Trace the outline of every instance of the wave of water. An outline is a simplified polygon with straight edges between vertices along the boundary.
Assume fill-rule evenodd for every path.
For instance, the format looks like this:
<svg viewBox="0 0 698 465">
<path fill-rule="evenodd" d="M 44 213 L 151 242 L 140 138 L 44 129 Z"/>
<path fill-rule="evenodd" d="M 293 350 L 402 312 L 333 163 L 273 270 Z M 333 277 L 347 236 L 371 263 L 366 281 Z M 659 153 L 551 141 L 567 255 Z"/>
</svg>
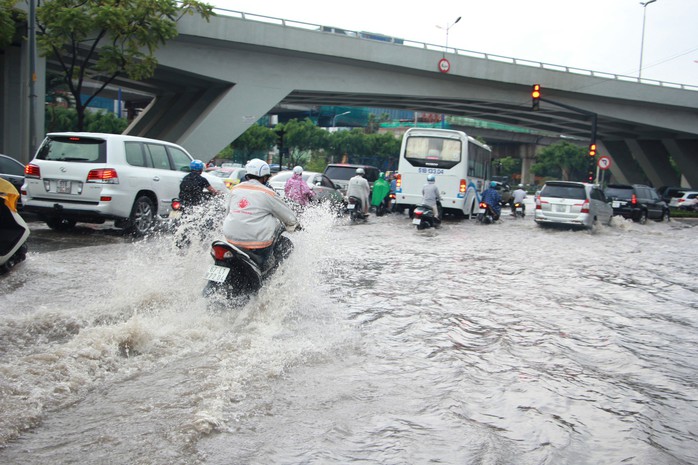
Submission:
<svg viewBox="0 0 698 465">
<path fill-rule="evenodd" d="M 292 235 L 297 250 L 256 298 L 243 307 L 224 312 L 201 297 L 204 270 L 210 264 L 205 239 L 178 250 L 169 235 L 138 242 L 35 254 L 0 282 L 0 355 L 0 460 L 9 463 L 420 463 L 433 462 L 479 464 L 689 464 L 698 461 L 695 434 L 698 416 L 695 404 L 697 287 L 693 282 L 697 252 L 685 248 L 695 230 L 679 223 L 638 225 L 621 220 L 593 232 L 539 229 L 529 218 L 487 226 L 448 220 L 441 229 L 417 233 L 403 215 L 371 218 L 367 224 L 351 225 L 325 211 L 309 211 L 304 231 Z"/>
</svg>

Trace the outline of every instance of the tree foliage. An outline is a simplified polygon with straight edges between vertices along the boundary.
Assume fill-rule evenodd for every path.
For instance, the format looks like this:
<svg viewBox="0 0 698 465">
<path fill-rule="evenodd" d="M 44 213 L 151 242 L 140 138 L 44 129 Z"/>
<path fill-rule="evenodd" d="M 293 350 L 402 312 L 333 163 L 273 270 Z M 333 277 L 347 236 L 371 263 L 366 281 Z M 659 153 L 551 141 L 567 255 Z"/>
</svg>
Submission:
<svg viewBox="0 0 698 465">
<path fill-rule="evenodd" d="M 59 64 L 64 75 L 65 82 L 76 103 L 78 130 L 84 129 L 85 109 L 91 101 L 96 96 L 120 74 L 135 80 L 147 79 L 154 74 L 157 64 L 154 52 L 168 40 L 177 36 L 176 22 L 184 15 L 197 13 L 206 19 L 213 15 L 212 6 L 195 0 L 186 0 L 179 2 L 175 0 L 47 0 L 37 8 L 37 45 L 42 54 L 46 56 L 52 55 Z M 88 78 L 99 83 L 95 88 L 86 88 L 85 82 Z M 84 94 L 89 96 L 84 102 L 80 96 Z"/>
<path fill-rule="evenodd" d="M 0 49 L 4 48 L 14 41 L 17 30 L 17 24 L 26 19 L 26 15 L 22 11 L 15 8 L 18 0 L 0 0 Z"/>
<path fill-rule="evenodd" d="M 580 180 L 584 179 L 587 168 L 587 156 L 585 148 L 564 141 L 550 146 L 540 151 L 536 157 L 536 163 L 530 168 L 536 175 L 546 177 L 552 177 L 564 180 Z"/>
<path fill-rule="evenodd" d="M 98 132 L 105 133 L 120 134 L 124 132 L 128 125 L 128 121 L 124 118 L 117 117 L 114 113 L 102 111 L 90 111 L 85 114 L 84 123 L 84 130 L 91 132 Z M 47 106 L 45 113 L 46 132 L 58 132 L 77 131 L 77 112 L 75 108 L 67 108 L 60 106 Z"/>
</svg>

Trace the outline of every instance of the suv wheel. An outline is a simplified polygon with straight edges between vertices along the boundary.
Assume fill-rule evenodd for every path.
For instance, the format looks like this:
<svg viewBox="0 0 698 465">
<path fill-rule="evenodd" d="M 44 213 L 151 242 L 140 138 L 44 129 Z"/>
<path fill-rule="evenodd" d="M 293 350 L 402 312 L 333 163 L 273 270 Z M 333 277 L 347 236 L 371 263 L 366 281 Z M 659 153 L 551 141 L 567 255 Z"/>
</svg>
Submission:
<svg viewBox="0 0 698 465">
<path fill-rule="evenodd" d="M 642 210 L 639 217 L 638 222 L 641 224 L 646 224 L 647 220 L 647 212 L 644 210 Z"/>
<path fill-rule="evenodd" d="M 668 209 L 663 211 L 660 221 L 664 221 L 669 222 L 670 220 L 670 212 Z"/>
<path fill-rule="evenodd" d="M 58 231 L 65 231 L 71 229 L 76 225 L 76 221 L 68 219 L 56 217 L 46 219 L 46 223 L 50 229 Z"/>
<path fill-rule="evenodd" d="M 126 231 L 136 236 L 142 236 L 148 233 L 153 228 L 155 219 L 155 212 L 152 200 L 146 196 L 140 196 L 135 201 Z"/>
</svg>

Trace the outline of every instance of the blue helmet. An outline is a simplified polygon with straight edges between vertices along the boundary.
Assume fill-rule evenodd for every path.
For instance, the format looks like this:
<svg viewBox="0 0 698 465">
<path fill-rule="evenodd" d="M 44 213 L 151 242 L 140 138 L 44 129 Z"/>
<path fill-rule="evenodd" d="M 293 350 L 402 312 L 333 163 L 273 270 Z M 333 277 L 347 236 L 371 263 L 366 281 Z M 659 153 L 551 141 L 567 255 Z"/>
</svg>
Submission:
<svg viewBox="0 0 698 465">
<path fill-rule="evenodd" d="M 427 177 L 427 181 L 430 182 L 434 182 L 435 180 L 435 175 L 433 174 L 429 174 Z"/>
<path fill-rule="evenodd" d="M 494 188 L 494 187 L 498 186 L 497 185 L 496 181 L 491 181 L 490 183 L 490 187 Z"/>
<path fill-rule="evenodd" d="M 191 161 L 189 166 L 191 171 L 203 171 L 204 169 L 204 163 L 200 160 L 196 159 L 198 160 L 193 160 Z"/>
</svg>

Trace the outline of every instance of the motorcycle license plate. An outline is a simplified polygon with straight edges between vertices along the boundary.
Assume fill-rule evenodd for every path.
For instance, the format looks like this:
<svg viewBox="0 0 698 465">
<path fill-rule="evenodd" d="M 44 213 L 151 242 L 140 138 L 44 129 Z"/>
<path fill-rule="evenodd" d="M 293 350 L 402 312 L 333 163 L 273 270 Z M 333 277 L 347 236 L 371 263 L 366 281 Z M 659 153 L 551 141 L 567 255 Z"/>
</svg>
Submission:
<svg viewBox="0 0 698 465">
<path fill-rule="evenodd" d="M 619 208 L 621 204 L 621 202 L 619 201 L 613 201 L 612 204 L 612 208 Z"/>
<path fill-rule="evenodd" d="M 412 224 L 419 225 L 421 221 L 422 220 L 418 218 L 415 218 L 412 220 Z"/>
<path fill-rule="evenodd" d="M 352 210 L 355 209 L 355 204 L 348 204 L 347 207 L 348 210 Z"/>
<path fill-rule="evenodd" d="M 211 265 L 207 271 L 204 277 L 205 279 L 219 283 L 223 283 L 230 271 L 230 268 L 223 267 L 216 265 Z"/>
<path fill-rule="evenodd" d="M 523 208 L 521 207 L 517 207 L 516 210 L 518 212 L 523 212 Z"/>
<path fill-rule="evenodd" d="M 170 210 L 169 217 L 171 219 L 178 219 L 181 217 L 182 213 L 182 211 L 180 210 L 172 210 L 171 212 Z"/>
<path fill-rule="evenodd" d="M 485 214 L 485 210 L 486 211 L 484 208 L 480 208 L 478 212 L 480 214 Z"/>
</svg>

